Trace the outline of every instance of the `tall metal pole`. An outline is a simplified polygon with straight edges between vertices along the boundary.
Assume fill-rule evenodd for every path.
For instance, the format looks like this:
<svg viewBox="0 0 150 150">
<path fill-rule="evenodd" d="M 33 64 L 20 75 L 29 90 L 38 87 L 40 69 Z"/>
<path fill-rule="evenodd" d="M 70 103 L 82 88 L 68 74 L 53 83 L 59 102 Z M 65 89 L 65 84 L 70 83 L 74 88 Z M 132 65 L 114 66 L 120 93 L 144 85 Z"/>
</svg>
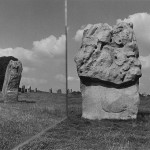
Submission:
<svg viewBox="0 0 150 150">
<path fill-rule="evenodd" d="M 67 42 L 68 31 L 67 28 L 67 0 L 65 0 L 65 28 L 66 42 L 66 54 L 65 52 L 66 56 L 66 114 L 68 118 L 68 67 L 67 63 L 68 59 L 68 55 Z"/>
</svg>

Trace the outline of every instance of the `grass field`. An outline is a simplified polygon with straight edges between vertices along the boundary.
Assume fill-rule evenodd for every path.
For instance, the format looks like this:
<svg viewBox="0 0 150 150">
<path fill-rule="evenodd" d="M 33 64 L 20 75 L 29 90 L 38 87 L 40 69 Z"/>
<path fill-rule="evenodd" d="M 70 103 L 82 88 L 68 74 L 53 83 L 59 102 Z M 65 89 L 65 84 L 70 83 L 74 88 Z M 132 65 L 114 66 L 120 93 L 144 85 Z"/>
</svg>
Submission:
<svg viewBox="0 0 150 150">
<path fill-rule="evenodd" d="M 69 118 L 58 124 L 54 128 L 49 130 L 37 138 L 31 141 L 23 146 L 18 150 L 52 150 L 50 149 L 59 150 L 150 150 L 150 114 L 149 116 L 150 108 L 150 97 L 141 97 L 141 102 L 138 116 L 137 120 L 120 121 L 118 120 L 105 120 L 97 121 L 99 120 L 92 121 L 85 119 L 81 118 L 81 96 L 69 96 Z"/>
<path fill-rule="evenodd" d="M 57 94 L 44 93 L 40 92 L 41 93 L 27 93 L 19 94 L 19 102 L 15 103 L 0 103 L 0 150 L 9 150 L 26 140 L 30 138 L 34 135 L 40 132 L 44 129 L 48 127 L 52 126 L 57 123 L 65 117 L 65 95 L 61 94 L 57 95 Z"/>
</svg>

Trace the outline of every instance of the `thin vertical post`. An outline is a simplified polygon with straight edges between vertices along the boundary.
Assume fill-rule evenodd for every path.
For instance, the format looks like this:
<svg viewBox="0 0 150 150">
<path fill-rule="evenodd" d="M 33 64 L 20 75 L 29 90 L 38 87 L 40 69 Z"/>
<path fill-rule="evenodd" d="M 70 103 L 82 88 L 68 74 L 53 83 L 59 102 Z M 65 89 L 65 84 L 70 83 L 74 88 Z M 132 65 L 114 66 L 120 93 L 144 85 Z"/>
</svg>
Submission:
<svg viewBox="0 0 150 150">
<path fill-rule="evenodd" d="M 65 54 L 66 58 L 66 115 L 68 118 L 68 67 L 67 63 L 68 59 L 68 55 L 67 42 L 68 31 L 67 26 L 67 0 L 65 0 L 65 28 L 66 42 L 65 41 L 66 49 L 66 54 L 65 52 L 66 56 Z"/>
</svg>

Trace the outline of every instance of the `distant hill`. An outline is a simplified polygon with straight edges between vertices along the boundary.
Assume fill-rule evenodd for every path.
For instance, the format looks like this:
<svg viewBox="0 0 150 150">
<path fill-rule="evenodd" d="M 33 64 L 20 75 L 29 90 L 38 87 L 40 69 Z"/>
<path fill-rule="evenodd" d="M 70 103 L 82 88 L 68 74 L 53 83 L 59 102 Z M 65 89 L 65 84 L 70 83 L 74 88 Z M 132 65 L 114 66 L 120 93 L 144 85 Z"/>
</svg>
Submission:
<svg viewBox="0 0 150 150">
<path fill-rule="evenodd" d="M 10 60 L 17 61 L 18 59 L 12 56 L 7 56 L 9 57 L 3 56 L 5 57 L 0 57 L 0 91 L 2 91 L 3 84 L 5 76 L 5 74 L 7 66 L 8 65 Z"/>
</svg>

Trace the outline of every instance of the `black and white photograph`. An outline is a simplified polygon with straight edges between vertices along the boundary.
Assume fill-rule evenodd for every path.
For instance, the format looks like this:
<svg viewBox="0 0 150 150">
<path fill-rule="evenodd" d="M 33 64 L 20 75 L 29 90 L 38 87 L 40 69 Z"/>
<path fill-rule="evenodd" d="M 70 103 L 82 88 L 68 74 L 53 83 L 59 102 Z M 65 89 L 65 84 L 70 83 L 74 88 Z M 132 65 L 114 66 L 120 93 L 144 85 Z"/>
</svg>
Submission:
<svg viewBox="0 0 150 150">
<path fill-rule="evenodd" d="M 150 0 L 0 0 L 0 150 L 150 150 Z"/>
</svg>

